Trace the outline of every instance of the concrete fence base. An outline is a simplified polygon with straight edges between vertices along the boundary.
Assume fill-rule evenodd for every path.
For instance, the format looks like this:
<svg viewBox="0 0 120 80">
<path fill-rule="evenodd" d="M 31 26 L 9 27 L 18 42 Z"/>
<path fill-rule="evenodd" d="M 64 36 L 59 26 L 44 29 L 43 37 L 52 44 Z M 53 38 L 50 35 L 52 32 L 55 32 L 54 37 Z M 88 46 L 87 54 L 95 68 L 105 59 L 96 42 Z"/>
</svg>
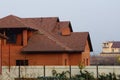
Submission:
<svg viewBox="0 0 120 80">
<path fill-rule="evenodd" d="M 2 74 L 0 76 L 0 80 L 14 80 L 20 77 L 21 78 L 35 78 L 45 76 L 52 76 L 52 70 L 56 70 L 59 74 L 60 73 L 64 71 L 70 71 L 71 73 L 70 77 L 71 76 L 75 76 L 73 75 L 79 74 L 80 68 L 79 70 L 78 66 L 70 66 L 72 67 L 68 66 L 44 66 L 46 67 L 42 66 L 19 66 L 21 67 L 17 66 L 13 66 L 9 67 L 7 66 L 3 66 L 2 69 Z M 99 75 L 100 74 L 106 74 L 111 72 L 112 74 L 113 72 L 117 75 L 120 75 L 120 66 L 98 66 L 98 69 L 97 66 L 87 66 L 82 70 L 86 70 L 88 71 L 96 77 L 97 77 L 97 71 Z"/>
</svg>

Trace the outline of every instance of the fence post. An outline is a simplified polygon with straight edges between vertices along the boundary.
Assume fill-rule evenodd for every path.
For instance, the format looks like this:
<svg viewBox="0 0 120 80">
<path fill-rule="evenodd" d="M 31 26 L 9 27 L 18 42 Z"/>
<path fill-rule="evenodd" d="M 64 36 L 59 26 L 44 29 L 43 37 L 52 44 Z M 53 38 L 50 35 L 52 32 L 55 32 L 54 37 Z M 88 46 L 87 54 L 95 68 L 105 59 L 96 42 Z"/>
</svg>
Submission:
<svg viewBox="0 0 120 80">
<path fill-rule="evenodd" d="M 45 76 L 45 66 L 44 64 L 43 68 L 44 78 Z"/>
<path fill-rule="evenodd" d="M 18 74 L 19 80 L 21 80 L 20 77 L 21 79 L 20 72 L 20 64 L 18 67 Z"/>
<path fill-rule="evenodd" d="M 70 74 L 70 80 L 71 78 L 71 65 L 69 66 Z"/>
<path fill-rule="evenodd" d="M 96 68 L 97 78 L 98 80 L 98 65 L 97 63 Z"/>
</svg>

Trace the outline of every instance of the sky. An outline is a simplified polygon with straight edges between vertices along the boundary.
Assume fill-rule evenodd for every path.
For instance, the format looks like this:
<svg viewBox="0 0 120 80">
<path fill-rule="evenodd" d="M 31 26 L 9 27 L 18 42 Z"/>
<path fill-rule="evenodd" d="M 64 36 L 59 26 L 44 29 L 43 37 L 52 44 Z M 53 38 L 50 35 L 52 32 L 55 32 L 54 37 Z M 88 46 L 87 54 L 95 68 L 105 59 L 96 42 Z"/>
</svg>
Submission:
<svg viewBox="0 0 120 80">
<path fill-rule="evenodd" d="M 59 17 L 60 21 L 71 21 L 72 27 L 74 32 L 89 32 L 90 34 L 94 54 L 99 54 L 102 50 L 102 43 L 108 41 L 120 41 L 120 4 L 120 0 L 0 0 L 0 18 L 4 17 L 8 15 L 15 15 L 19 17 Z"/>
</svg>

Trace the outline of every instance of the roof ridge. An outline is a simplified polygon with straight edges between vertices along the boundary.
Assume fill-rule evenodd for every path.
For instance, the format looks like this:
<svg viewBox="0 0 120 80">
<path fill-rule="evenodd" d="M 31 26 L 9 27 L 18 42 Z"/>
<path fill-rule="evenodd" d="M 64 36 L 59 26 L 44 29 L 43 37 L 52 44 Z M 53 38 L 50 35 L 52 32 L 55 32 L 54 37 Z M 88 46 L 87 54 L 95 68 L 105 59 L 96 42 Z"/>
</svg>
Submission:
<svg viewBox="0 0 120 80">
<path fill-rule="evenodd" d="M 24 23 L 21 18 L 14 16 L 13 15 L 14 18 L 25 26 L 28 27 L 27 24 Z"/>
<path fill-rule="evenodd" d="M 21 19 L 46 19 L 51 18 L 54 19 L 52 18 L 59 19 L 59 17 L 58 17 L 26 17 Z"/>
<path fill-rule="evenodd" d="M 36 27 L 28 26 L 28 24 L 25 24 L 27 23 L 22 20 L 25 18 L 14 17 L 25 26 L 28 27 L 35 29 L 36 29 Z M 32 24 L 33 24 L 33 23 L 32 22 Z M 35 24 L 34 23 L 34 25 L 35 25 Z"/>
</svg>

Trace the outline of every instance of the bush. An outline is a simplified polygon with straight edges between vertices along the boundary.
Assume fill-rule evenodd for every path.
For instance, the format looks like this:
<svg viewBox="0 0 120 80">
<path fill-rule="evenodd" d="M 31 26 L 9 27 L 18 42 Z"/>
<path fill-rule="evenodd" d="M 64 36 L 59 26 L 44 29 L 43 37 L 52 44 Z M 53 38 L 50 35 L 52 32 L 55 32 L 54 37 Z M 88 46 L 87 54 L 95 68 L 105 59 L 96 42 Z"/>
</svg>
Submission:
<svg viewBox="0 0 120 80">
<path fill-rule="evenodd" d="M 117 77 L 115 73 L 111 73 L 107 74 L 103 73 L 104 74 L 100 74 L 98 77 L 98 80 L 117 80 L 117 78 L 115 77 Z"/>
</svg>

